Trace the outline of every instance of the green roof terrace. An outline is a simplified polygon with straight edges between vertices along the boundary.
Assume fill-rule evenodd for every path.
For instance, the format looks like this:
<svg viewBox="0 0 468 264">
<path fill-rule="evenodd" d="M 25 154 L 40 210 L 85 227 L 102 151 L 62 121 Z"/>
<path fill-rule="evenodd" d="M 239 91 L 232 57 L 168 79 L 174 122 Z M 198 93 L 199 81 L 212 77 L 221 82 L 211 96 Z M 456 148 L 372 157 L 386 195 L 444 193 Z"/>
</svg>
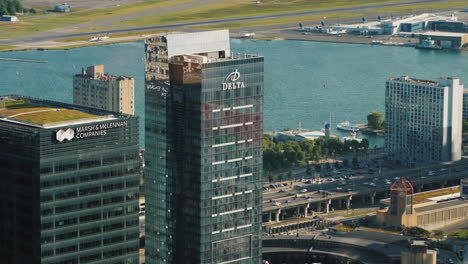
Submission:
<svg viewBox="0 0 468 264">
<path fill-rule="evenodd" d="M 79 109 L 72 105 L 62 104 L 49 101 L 18 96 L 0 96 L 0 121 L 7 121 L 42 127 L 47 127 L 64 124 L 74 123 L 78 121 L 83 122 L 89 121 L 89 122 L 108 119 L 111 117 L 108 112 L 99 112 L 99 110 L 85 109 L 87 110 Z"/>
</svg>

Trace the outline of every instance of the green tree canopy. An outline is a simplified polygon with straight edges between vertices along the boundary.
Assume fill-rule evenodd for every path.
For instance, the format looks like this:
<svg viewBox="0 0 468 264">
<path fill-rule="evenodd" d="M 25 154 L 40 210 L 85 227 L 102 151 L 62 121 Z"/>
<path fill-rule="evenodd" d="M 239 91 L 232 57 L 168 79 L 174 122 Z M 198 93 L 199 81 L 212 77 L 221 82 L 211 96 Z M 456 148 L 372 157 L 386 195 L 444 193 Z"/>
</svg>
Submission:
<svg viewBox="0 0 468 264">
<path fill-rule="evenodd" d="M 382 113 L 378 112 L 371 112 L 367 117 L 368 123 L 368 127 L 372 129 L 383 129 L 384 122 L 383 115 Z"/>
</svg>

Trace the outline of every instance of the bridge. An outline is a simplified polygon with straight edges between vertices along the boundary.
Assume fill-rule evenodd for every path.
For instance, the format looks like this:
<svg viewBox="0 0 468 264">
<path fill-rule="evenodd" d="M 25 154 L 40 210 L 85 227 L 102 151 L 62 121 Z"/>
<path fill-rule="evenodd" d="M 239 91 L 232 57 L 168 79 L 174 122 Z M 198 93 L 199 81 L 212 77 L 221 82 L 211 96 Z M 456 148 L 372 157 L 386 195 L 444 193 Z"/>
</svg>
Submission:
<svg viewBox="0 0 468 264">
<path fill-rule="evenodd" d="M 353 204 L 366 205 L 375 205 L 377 199 L 381 199 L 388 198 L 390 184 L 388 182 L 392 182 L 398 177 L 406 177 L 412 182 L 416 192 L 424 191 L 458 185 L 459 180 L 468 176 L 468 158 L 454 163 L 433 165 L 423 168 L 408 169 L 392 171 L 386 171 L 379 175 L 365 175 L 352 177 L 345 182 L 341 181 L 330 181 L 330 179 L 324 183 L 318 184 L 293 183 L 293 185 L 264 192 L 263 209 L 263 222 L 270 223 L 279 223 L 287 216 L 294 216 L 302 218 L 307 218 L 316 213 L 324 213 L 326 214 L 335 209 L 351 209 Z"/>
</svg>

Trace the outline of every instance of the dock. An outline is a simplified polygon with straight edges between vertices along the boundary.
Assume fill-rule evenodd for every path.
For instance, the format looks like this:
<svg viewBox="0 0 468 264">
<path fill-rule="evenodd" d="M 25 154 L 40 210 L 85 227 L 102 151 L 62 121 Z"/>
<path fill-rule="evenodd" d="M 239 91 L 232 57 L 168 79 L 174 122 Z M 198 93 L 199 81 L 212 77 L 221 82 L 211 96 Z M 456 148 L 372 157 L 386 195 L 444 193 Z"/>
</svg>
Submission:
<svg viewBox="0 0 468 264">
<path fill-rule="evenodd" d="M 39 63 L 48 63 L 48 61 L 34 60 L 20 59 L 4 58 L 0 58 L 0 61 L 9 61 L 22 62 Z"/>
</svg>

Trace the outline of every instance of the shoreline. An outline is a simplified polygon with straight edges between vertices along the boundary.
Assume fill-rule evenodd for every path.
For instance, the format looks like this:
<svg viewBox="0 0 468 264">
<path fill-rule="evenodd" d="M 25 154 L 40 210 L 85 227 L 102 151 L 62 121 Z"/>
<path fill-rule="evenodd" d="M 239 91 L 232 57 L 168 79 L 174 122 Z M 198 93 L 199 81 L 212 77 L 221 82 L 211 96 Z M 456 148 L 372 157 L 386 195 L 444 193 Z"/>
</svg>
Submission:
<svg viewBox="0 0 468 264">
<path fill-rule="evenodd" d="M 301 41 L 324 42 L 346 44 L 356 44 L 374 46 L 388 46 L 392 47 L 415 48 L 410 44 L 415 44 L 415 38 L 403 38 L 396 36 L 392 37 L 389 35 L 377 35 L 381 38 L 390 37 L 394 39 L 407 42 L 403 44 L 391 44 L 373 43 L 374 38 L 368 38 L 364 36 L 356 35 L 349 35 L 345 34 L 341 36 L 332 36 L 321 33 L 301 34 L 298 32 L 291 32 L 291 28 L 278 34 L 270 35 L 263 35 L 267 32 L 261 32 L 258 37 L 248 38 L 243 37 L 239 34 L 231 34 L 232 39 L 263 41 L 279 41 L 286 40 Z M 20 47 L 0 50 L 1 53 L 20 51 L 27 51 L 68 50 L 79 48 L 95 46 L 109 45 L 122 43 L 142 41 L 151 36 L 144 38 L 140 37 L 120 39 L 119 40 L 88 43 L 90 42 L 76 42 L 70 45 L 66 45 L 50 47 Z M 454 49 L 446 49 L 445 51 L 451 50 L 452 51 L 463 51 L 468 50 L 468 48 L 463 48 L 458 50 Z M 54 42 L 57 43 L 67 43 L 65 42 Z"/>
</svg>

